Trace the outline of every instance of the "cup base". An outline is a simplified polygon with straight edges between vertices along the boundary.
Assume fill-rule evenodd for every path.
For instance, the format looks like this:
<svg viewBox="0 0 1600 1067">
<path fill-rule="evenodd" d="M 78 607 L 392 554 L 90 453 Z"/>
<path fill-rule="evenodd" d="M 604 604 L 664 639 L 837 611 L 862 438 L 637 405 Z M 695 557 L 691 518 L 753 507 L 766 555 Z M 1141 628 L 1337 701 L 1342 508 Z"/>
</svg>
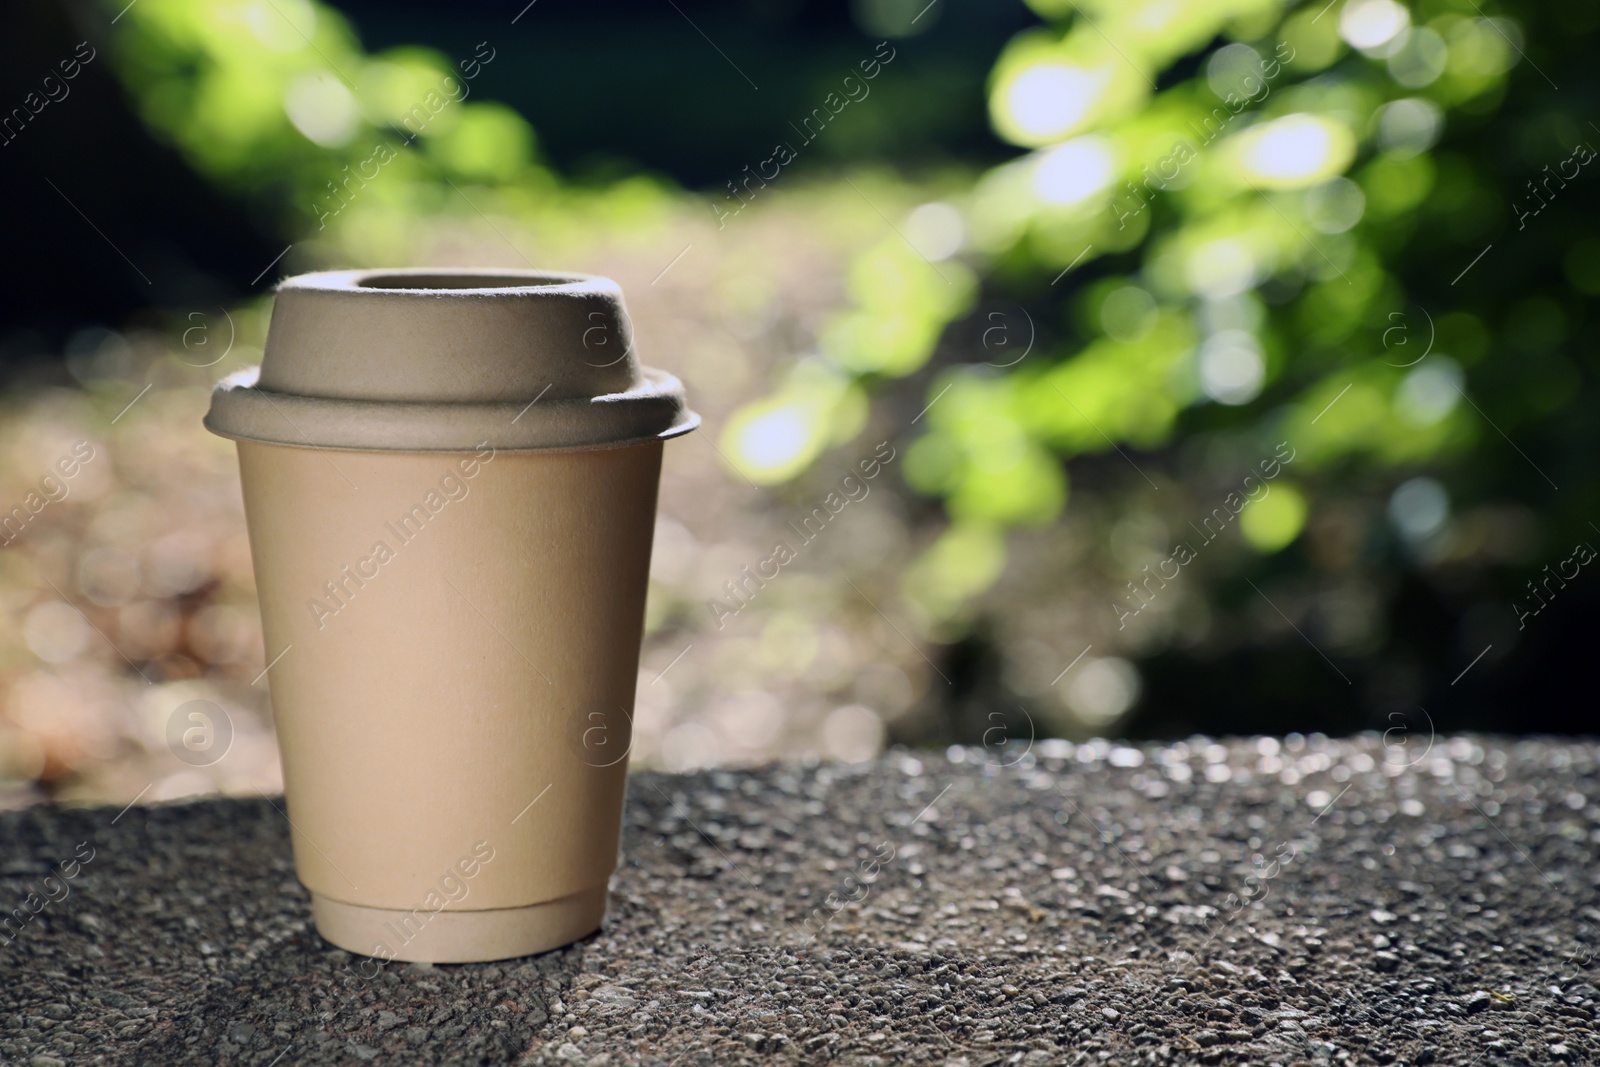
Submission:
<svg viewBox="0 0 1600 1067">
<path fill-rule="evenodd" d="M 607 887 L 603 885 L 559 899 L 523 907 L 472 911 L 402 911 L 347 904 L 312 893 L 312 914 L 319 933 L 336 946 L 358 954 L 414 962 L 449 963 L 488 962 L 544 952 L 567 945 L 599 929 L 607 907 Z"/>
</svg>

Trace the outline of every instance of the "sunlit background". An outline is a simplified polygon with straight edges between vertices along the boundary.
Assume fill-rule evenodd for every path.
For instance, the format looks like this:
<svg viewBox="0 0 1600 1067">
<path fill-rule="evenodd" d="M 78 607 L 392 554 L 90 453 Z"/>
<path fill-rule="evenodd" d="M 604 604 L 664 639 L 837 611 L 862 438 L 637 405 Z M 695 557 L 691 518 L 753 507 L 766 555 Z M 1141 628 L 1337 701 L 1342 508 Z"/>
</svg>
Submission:
<svg viewBox="0 0 1600 1067">
<path fill-rule="evenodd" d="M 682 376 L 705 427 L 668 448 L 635 720 L 634 764 L 672 769 L 788 758 L 867 759 L 891 743 L 1023 745 L 1032 737 L 1386 729 L 1394 722 L 1516 731 L 1592 731 L 1589 667 L 1600 588 L 1582 545 L 1598 545 L 1593 299 L 1600 291 L 1600 240 L 1593 228 L 1596 7 L 1469 0 L 1336 0 L 1296 6 L 1264 0 L 735 0 L 714 4 L 333 4 L 301 0 L 116 0 L 20 11 L 2 56 L 7 277 L 0 337 L 0 510 L 0 806 L 281 789 L 233 446 L 200 428 L 212 382 L 259 359 L 275 278 L 333 266 L 464 265 L 588 270 L 623 284 L 645 361 Z M 193 767 L 168 748 L 176 709 L 212 700 L 233 723 L 227 756 Z M 841 480 L 871 459 L 877 473 L 847 496 Z"/>
</svg>

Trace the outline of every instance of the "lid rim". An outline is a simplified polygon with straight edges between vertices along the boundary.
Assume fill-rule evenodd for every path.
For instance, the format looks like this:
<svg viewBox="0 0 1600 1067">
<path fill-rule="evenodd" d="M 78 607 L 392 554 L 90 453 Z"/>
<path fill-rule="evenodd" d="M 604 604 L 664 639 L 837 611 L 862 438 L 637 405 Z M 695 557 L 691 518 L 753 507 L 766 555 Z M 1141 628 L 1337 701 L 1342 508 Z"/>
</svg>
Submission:
<svg viewBox="0 0 1600 1067">
<path fill-rule="evenodd" d="M 685 435 L 699 428 L 703 419 L 696 413 L 687 411 L 682 421 L 657 434 L 580 444 L 544 445 L 512 445 L 487 443 L 465 446 L 396 448 L 353 444 L 314 444 L 303 441 L 296 442 L 223 431 L 214 426 L 208 414 L 201 422 L 206 429 L 217 436 L 239 443 L 321 451 L 435 454 L 473 454 L 487 447 L 497 453 L 524 454 L 556 454 L 617 449 L 671 440 Z"/>
<path fill-rule="evenodd" d="M 260 368 L 251 367 L 220 380 L 212 391 L 212 404 L 202 423 L 213 433 L 231 439 L 288 446 L 358 451 L 469 452 L 487 446 L 506 451 L 567 451 L 614 447 L 681 436 L 699 426 L 701 418 L 687 407 L 683 386 L 675 376 L 654 368 L 641 368 L 641 383 L 626 392 L 539 401 L 395 401 L 310 396 L 265 390 L 254 382 Z M 538 418 L 522 419 L 540 404 Z"/>
</svg>

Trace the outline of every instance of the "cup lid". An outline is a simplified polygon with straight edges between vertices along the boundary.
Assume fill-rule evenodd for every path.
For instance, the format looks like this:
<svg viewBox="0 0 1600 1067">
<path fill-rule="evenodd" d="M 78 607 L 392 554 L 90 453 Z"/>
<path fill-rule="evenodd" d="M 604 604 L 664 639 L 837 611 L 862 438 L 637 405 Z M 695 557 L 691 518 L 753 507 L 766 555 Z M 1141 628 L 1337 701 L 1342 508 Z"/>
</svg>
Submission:
<svg viewBox="0 0 1600 1067">
<path fill-rule="evenodd" d="M 223 437 L 305 447 L 387 451 L 470 451 L 486 444 L 502 450 L 566 450 L 611 447 L 679 436 L 699 425 L 677 377 L 639 364 L 620 287 L 609 278 L 568 273 L 424 268 L 317 272 L 288 278 L 279 284 L 261 364 L 225 378 L 215 386 L 205 426 Z"/>
</svg>

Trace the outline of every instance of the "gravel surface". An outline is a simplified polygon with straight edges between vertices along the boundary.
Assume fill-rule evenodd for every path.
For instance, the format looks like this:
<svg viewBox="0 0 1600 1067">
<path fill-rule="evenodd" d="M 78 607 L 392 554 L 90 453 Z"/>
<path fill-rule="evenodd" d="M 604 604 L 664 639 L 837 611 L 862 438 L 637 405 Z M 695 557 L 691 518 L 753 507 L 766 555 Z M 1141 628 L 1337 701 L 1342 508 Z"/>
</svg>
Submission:
<svg viewBox="0 0 1600 1067">
<path fill-rule="evenodd" d="M 0 816 L 0 890 L 5 911 L 54 895 L 0 952 L 0 1059 L 8 1063 L 314 1064 L 343 1063 L 726 1064 L 768 1062 L 991 1064 L 1115 1063 L 1408 1064 L 1593 1063 L 1600 1059 L 1592 954 L 1600 943 L 1597 744 L 1479 739 L 1288 738 L 1131 747 L 1040 742 L 1025 756 L 1013 749 L 889 755 L 875 764 L 634 775 L 611 916 L 604 931 L 566 950 L 496 965 L 386 966 L 331 948 L 311 928 L 307 895 L 294 879 L 282 802 L 220 800 L 134 809 L 28 810 Z"/>
</svg>

